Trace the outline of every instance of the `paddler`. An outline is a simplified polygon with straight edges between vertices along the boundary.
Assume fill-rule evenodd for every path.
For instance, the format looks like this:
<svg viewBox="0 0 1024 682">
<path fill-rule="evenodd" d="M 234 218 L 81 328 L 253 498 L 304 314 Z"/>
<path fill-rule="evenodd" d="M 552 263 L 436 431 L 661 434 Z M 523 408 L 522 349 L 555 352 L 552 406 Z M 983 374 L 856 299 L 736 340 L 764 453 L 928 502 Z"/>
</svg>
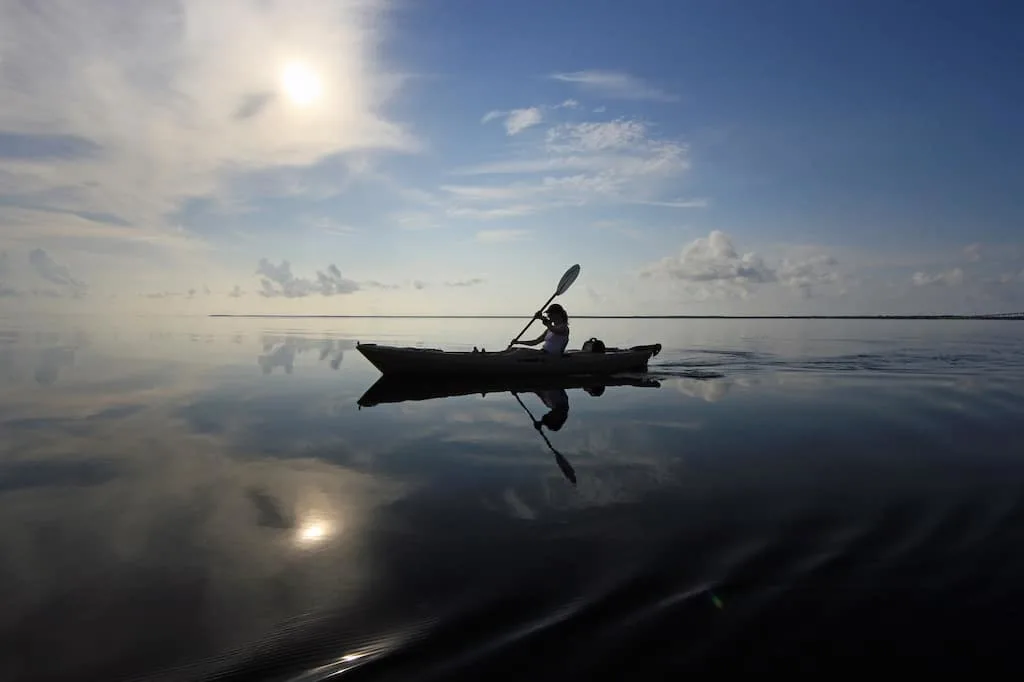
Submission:
<svg viewBox="0 0 1024 682">
<path fill-rule="evenodd" d="M 546 331 L 536 339 L 512 341 L 512 345 L 519 345 L 534 346 L 543 343 L 543 351 L 556 355 L 562 355 L 568 346 L 570 329 L 569 330 L 568 316 L 564 308 L 559 303 L 554 303 L 546 309 L 547 316 L 542 312 L 537 312 L 533 318 L 538 320 L 546 327 Z"/>
</svg>

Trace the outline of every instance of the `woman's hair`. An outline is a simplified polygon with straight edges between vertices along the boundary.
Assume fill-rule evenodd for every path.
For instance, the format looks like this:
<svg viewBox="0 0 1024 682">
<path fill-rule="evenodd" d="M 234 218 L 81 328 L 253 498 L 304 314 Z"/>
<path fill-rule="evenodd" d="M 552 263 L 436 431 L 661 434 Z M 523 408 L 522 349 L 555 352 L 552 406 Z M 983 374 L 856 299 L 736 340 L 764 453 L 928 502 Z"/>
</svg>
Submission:
<svg viewBox="0 0 1024 682">
<path fill-rule="evenodd" d="M 568 321 L 568 315 L 565 310 L 560 304 L 554 303 L 547 308 L 547 312 L 549 315 L 553 314 L 558 315 Z"/>
</svg>

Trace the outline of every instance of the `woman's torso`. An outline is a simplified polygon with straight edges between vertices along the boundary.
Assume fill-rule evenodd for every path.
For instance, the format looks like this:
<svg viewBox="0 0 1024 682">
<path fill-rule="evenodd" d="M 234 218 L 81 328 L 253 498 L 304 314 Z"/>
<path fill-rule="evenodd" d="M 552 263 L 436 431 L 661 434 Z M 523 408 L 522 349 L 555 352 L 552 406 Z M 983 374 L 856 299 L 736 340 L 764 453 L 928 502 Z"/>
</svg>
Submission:
<svg viewBox="0 0 1024 682">
<path fill-rule="evenodd" d="M 549 329 L 545 336 L 543 351 L 554 354 L 562 354 L 565 350 L 569 341 L 568 333 L 557 333 Z"/>
</svg>

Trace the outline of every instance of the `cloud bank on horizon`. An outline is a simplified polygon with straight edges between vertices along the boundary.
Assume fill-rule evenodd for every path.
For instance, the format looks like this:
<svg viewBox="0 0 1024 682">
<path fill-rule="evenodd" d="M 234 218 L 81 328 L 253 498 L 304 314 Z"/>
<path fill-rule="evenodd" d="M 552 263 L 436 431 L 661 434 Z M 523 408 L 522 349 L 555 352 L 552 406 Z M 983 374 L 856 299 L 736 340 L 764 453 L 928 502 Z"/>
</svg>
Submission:
<svg viewBox="0 0 1024 682">
<path fill-rule="evenodd" d="M 950 313 L 1024 310 L 1023 140 L 1014 113 L 1024 99 L 1024 86 L 1011 75 L 1020 58 L 1008 9 L 950 4 L 955 23 L 910 8 L 868 3 L 810 6 L 726 5 L 595 7 L 583 18 L 531 0 L 531 11 L 513 16 L 487 3 L 397 7 L 384 0 L 228 0 L 212 3 L 201 0 L 56 0 L 0 3 L 0 311 L 35 313 L 65 310 L 267 313 L 516 313 L 535 309 L 570 263 L 583 265 L 580 292 L 565 303 L 575 313 Z"/>
</svg>

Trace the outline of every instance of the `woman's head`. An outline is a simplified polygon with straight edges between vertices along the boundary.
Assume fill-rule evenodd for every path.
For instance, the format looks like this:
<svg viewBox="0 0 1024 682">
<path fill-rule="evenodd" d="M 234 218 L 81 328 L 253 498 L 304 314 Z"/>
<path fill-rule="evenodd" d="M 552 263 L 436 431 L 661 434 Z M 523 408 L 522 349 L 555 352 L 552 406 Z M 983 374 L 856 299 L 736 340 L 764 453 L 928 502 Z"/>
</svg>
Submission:
<svg viewBox="0 0 1024 682">
<path fill-rule="evenodd" d="M 556 303 L 549 306 L 546 311 L 549 317 L 564 322 L 568 322 L 568 316 L 564 308 L 559 304 Z"/>
</svg>

